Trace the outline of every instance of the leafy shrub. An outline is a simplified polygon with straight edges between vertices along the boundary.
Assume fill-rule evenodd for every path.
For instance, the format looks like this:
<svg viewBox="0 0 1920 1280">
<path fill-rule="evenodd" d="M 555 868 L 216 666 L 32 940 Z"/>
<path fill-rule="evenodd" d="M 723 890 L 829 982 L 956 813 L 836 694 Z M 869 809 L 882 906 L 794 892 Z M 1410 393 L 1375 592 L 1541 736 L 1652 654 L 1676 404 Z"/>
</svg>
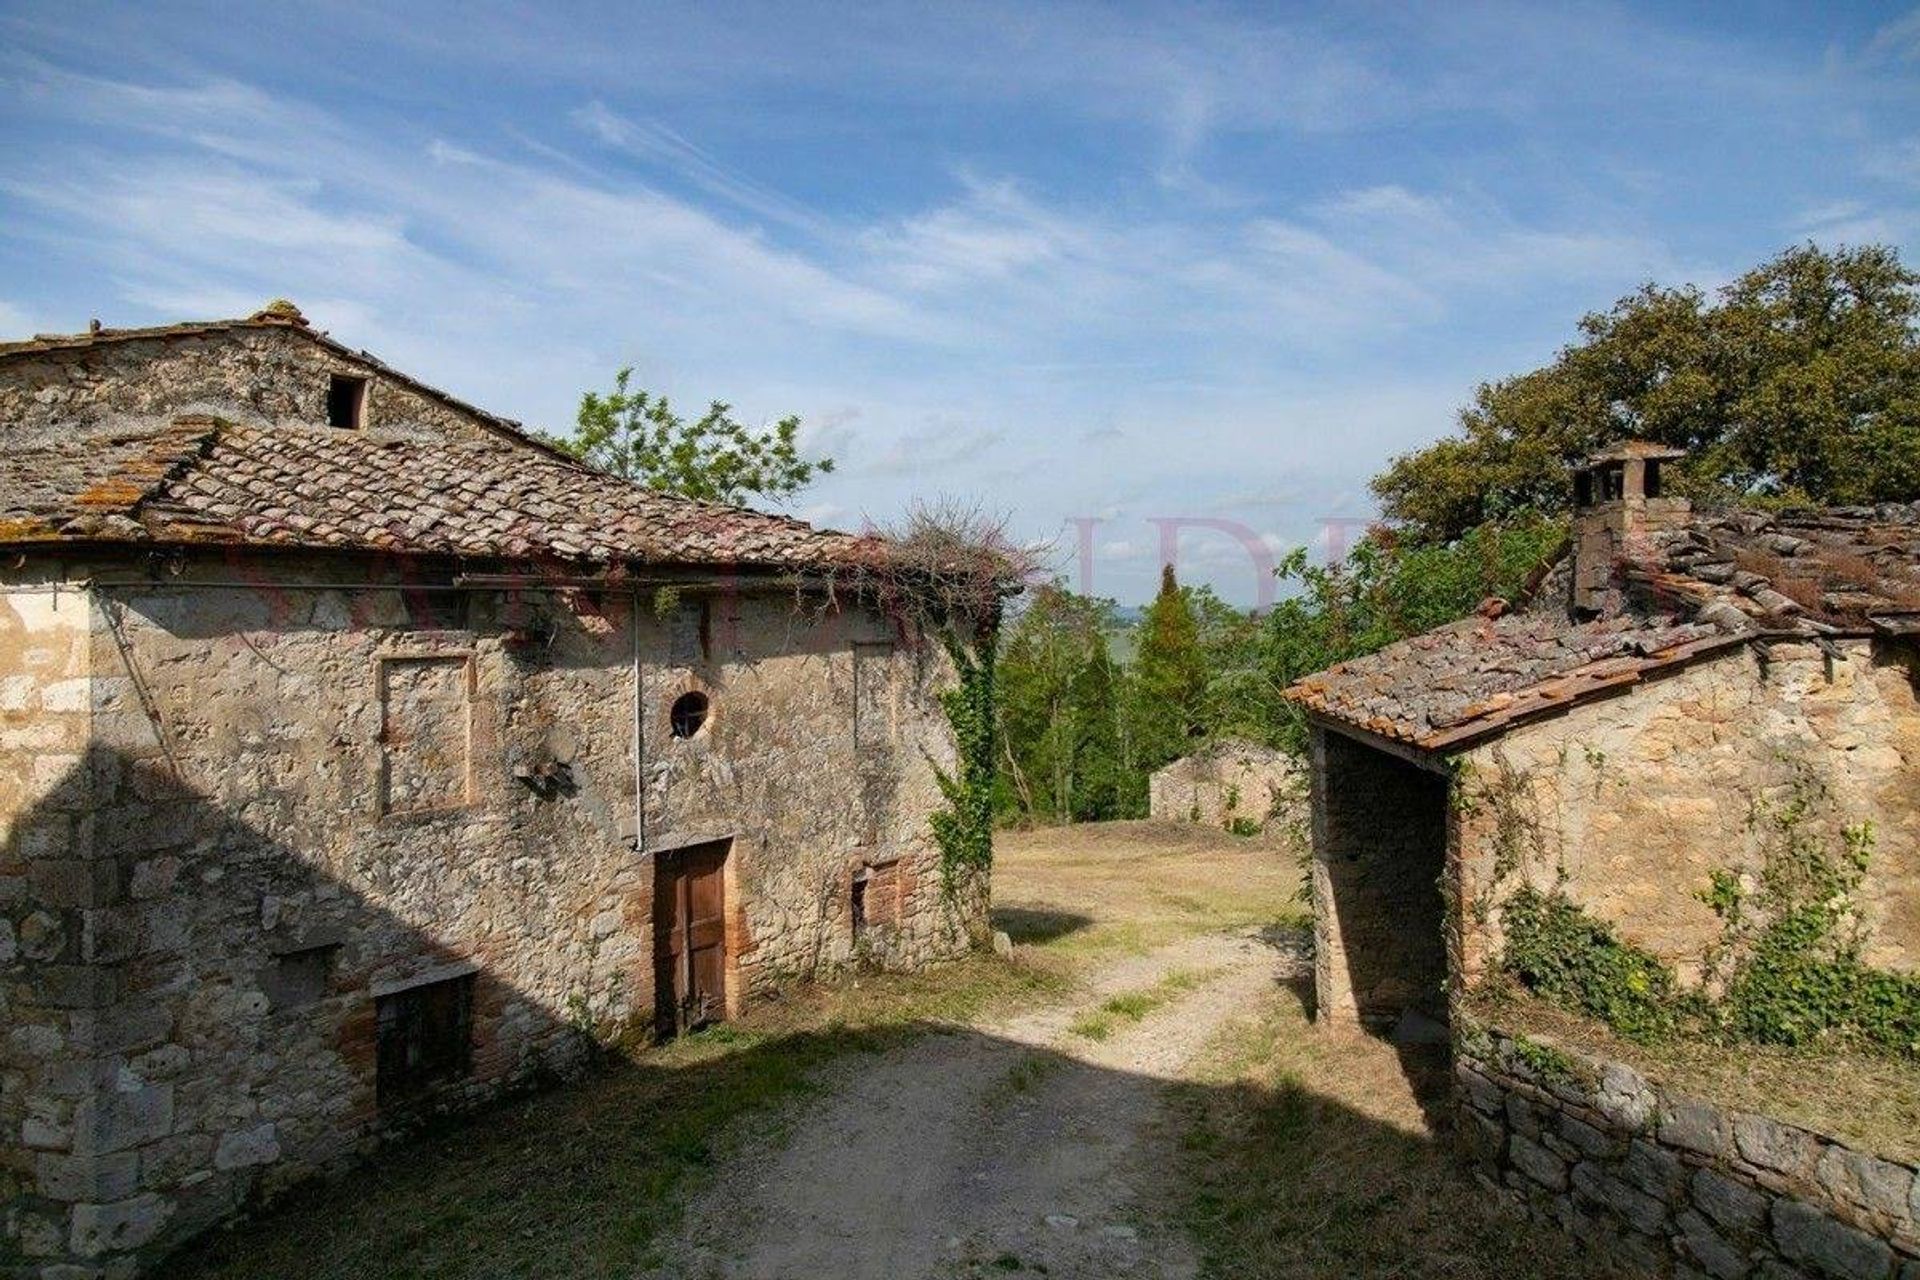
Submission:
<svg viewBox="0 0 1920 1280">
<path fill-rule="evenodd" d="M 1609 926 L 1593 917 L 1563 895 L 1523 886 L 1508 899 L 1505 908 L 1506 949 L 1503 966 L 1512 977 L 1539 996 L 1599 1019 L 1630 1039 L 1653 1040 L 1670 1034 L 1677 1028 L 1680 1006 L 1674 973 L 1657 958 L 1620 940 Z"/>
</svg>

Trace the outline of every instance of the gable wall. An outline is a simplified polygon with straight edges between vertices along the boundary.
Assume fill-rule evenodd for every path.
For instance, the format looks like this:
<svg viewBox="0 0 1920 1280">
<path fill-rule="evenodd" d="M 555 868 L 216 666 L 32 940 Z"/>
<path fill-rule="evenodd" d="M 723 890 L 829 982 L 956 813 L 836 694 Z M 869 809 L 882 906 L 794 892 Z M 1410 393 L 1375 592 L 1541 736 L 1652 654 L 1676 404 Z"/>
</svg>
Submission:
<svg viewBox="0 0 1920 1280">
<path fill-rule="evenodd" d="M 42 430 L 116 418 L 151 419 L 199 410 L 251 425 L 293 422 L 325 427 L 329 374 L 369 377 L 365 416 L 369 436 L 389 439 L 509 441 L 477 415 L 460 410 L 286 328 L 239 329 L 192 336 L 114 341 L 84 347 L 0 358 L 0 432 Z"/>
<path fill-rule="evenodd" d="M 1797 769 L 1826 788 L 1838 807 L 1834 818 L 1816 827 L 1838 847 L 1838 825 L 1871 820 L 1876 835 L 1861 901 L 1874 936 L 1865 956 L 1870 965 L 1920 971 L 1920 669 L 1910 647 L 1842 641 L 1844 660 L 1833 661 L 1809 644 L 1768 645 L 1765 657 L 1750 646 L 1465 752 L 1453 820 L 1453 860 L 1459 893 L 1462 960 L 1470 981 L 1482 973 L 1500 948 L 1499 903 L 1523 879 L 1550 889 L 1563 871 L 1565 893 L 1638 944 L 1695 976 L 1721 927 L 1718 917 L 1696 897 L 1716 868 L 1755 869 L 1762 859 L 1762 835 L 1751 826 L 1756 803 L 1784 804 Z"/>
</svg>

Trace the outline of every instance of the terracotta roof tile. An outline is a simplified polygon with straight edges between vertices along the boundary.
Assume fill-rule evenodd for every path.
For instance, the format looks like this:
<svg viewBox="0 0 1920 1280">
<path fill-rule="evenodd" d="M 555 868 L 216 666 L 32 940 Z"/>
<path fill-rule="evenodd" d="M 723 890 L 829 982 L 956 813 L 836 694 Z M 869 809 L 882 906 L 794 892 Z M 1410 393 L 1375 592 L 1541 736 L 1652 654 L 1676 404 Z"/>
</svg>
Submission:
<svg viewBox="0 0 1920 1280">
<path fill-rule="evenodd" d="M 680 498 L 506 444 L 384 441 L 349 432 L 296 426 L 250 427 L 194 416 L 161 428 L 92 427 L 22 439 L 0 461 L 0 543 L 63 540 L 280 546 L 511 559 L 550 559 L 601 568 L 631 563 L 799 569 L 857 559 L 868 542 L 786 517 Z"/>
<path fill-rule="evenodd" d="M 1445 750 L 1494 736 L 1515 723 L 1634 683 L 1653 672 L 1704 657 L 1751 640 L 1788 635 L 1819 640 L 1837 634 L 1920 634 L 1920 503 L 1768 514 L 1748 511 L 1695 515 L 1682 528 L 1655 535 L 1617 569 L 1626 600 L 1615 616 L 1577 622 L 1555 605 L 1550 585 L 1530 611 L 1459 621 L 1303 678 L 1285 696 L 1310 712 L 1427 750 Z"/>
</svg>

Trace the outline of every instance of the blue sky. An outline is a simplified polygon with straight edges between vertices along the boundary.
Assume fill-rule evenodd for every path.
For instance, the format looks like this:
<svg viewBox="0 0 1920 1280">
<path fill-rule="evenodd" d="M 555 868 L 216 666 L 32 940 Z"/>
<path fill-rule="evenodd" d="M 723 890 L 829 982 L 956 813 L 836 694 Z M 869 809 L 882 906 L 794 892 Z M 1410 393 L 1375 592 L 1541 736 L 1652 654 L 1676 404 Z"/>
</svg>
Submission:
<svg viewBox="0 0 1920 1280">
<path fill-rule="evenodd" d="M 1920 12 L 1893 6 L 1105 7 L 982 3 L 947 6 L 92 5 L 0 3 L 0 334 L 244 314 L 274 295 L 294 298 L 317 325 L 461 395 L 538 426 L 567 426 L 579 394 L 623 365 L 690 406 L 722 396 L 755 423 L 797 411 L 842 468 L 792 507 L 843 528 L 892 517 L 913 498 L 963 496 L 1006 511 L 1078 581 L 1083 529 L 1094 591 L 1134 602 L 1150 592 L 1168 531 L 1182 572 L 1246 603 L 1256 598 L 1259 556 L 1320 540 L 1323 519 L 1369 514 L 1365 480 L 1392 455 L 1444 434 L 1475 383 L 1537 365 L 1572 336 L 1575 319 L 1649 279 L 1714 285 L 1794 241 L 1893 243 L 1920 261 Z"/>
</svg>

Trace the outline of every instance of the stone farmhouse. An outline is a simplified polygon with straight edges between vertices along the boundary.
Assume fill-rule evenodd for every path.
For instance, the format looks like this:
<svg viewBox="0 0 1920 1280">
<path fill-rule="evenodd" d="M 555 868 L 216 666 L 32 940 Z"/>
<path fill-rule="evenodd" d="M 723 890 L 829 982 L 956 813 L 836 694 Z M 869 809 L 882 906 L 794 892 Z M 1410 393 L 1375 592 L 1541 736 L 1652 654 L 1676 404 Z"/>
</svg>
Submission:
<svg viewBox="0 0 1920 1280">
<path fill-rule="evenodd" d="M 1521 883 L 1559 892 L 1695 981 L 1722 922 L 1698 896 L 1716 870 L 1756 871 L 1766 831 L 1753 819 L 1801 789 L 1829 799 L 1808 813 L 1837 842 L 1841 825 L 1871 822 L 1875 839 L 1859 902 L 1872 933 L 1866 962 L 1902 972 L 1920 968 L 1920 505 L 1892 505 L 1779 514 L 1698 512 L 1661 489 L 1661 468 L 1680 454 L 1634 443 L 1600 454 L 1575 472 L 1571 549 L 1516 608 L 1491 600 L 1475 615 L 1301 680 L 1287 694 L 1310 717 L 1318 1016 L 1389 1027 L 1411 1012 L 1444 1020 L 1449 996 L 1473 991 L 1502 951 L 1501 904 Z"/>
<path fill-rule="evenodd" d="M 0 345 L 0 1181 L 0 1276 L 131 1276 L 176 1244 L 312 1173 L 334 1169 L 422 1119 L 576 1067 L 595 1039 L 675 1030 L 732 1015 L 776 980 L 862 960 L 909 967 L 959 952 L 982 926 L 983 897 L 944 887 L 928 823 L 956 749 L 936 698 L 951 665 L 904 611 L 854 587 L 876 544 L 776 516 L 670 497 L 584 467 L 516 428 L 314 331 L 289 303 L 241 320 L 47 337 Z"/>
</svg>

